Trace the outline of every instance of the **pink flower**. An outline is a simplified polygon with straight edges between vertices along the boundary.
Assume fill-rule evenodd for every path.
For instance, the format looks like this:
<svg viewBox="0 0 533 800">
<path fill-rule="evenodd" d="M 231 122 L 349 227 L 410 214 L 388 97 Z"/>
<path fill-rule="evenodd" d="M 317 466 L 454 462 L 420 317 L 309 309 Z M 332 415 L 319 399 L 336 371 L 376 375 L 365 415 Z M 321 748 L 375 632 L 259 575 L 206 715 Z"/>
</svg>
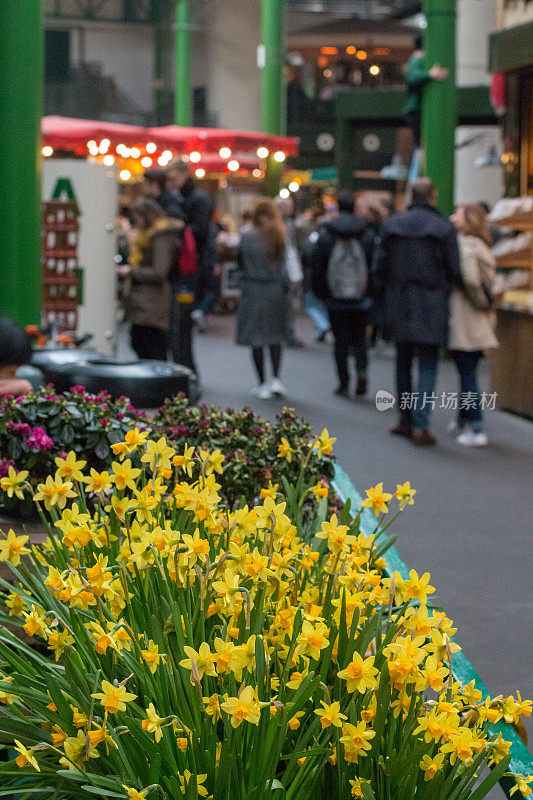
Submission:
<svg viewBox="0 0 533 800">
<path fill-rule="evenodd" d="M 13 467 L 14 469 L 14 462 L 11 460 L 4 460 L 0 461 L 0 478 L 7 477 L 9 473 L 9 467 Z"/>
<path fill-rule="evenodd" d="M 124 419 L 125 414 L 122 412 L 117 412 L 117 414 L 116 416 L 118 420 L 120 420 Z"/>
<path fill-rule="evenodd" d="M 40 451 L 52 449 L 54 445 L 53 441 L 46 433 L 43 427 L 35 427 L 31 435 L 26 441 L 26 445 L 31 448 Z"/>
<path fill-rule="evenodd" d="M 71 387 L 70 388 L 70 392 L 73 393 L 83 395 L 85 394 L 85 387 L 84 387 L 80 385 L 75 385 Z"/>
<path fill-rule="evenodd" d="M 53 394 L 47 394 L 44 399 L 48 401 L 54 401 L 56 400 L 56 396 Z"/>
<path fill-rule="evenodd" d="M 108 420 L 107 418 L 103 418 L 101 421 L 101 425 L 104 427 L 108 424 Z"/>
</svg>

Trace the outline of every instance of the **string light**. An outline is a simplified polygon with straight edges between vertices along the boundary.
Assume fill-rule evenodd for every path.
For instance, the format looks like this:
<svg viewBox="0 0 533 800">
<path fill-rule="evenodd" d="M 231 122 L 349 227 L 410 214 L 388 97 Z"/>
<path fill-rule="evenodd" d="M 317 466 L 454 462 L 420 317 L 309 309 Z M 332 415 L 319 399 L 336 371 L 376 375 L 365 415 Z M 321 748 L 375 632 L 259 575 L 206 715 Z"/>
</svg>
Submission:
<svg viewBox="0 0 533 800">
<path fill-rule="evenodd" d="M 269 149 L 264 146 L 260 146 L 257 150 L 257 156 L 262 159 L 263 159 L 267 158 L 269 154 Z"/>
<path fill-rule="evenodd" d="M 105 155 L 103 159 L 103 163 L 107 166 L 111 166 L 115 163 L 115 159 L 113 155 L 109 154 Z"/>
<path fill-rule="evenodd" d="M 230 161 L 229 161 L 227 165 L 228 169 L 233 172 L 235 172 L 239 169 L 240 165 L 238 161 L 234 159 Z"/>
<path fill-rule="evenodd" d="M 338 53 L 338 48 L 333 46 L 334 47 L 321 47 L 320 51 L 322 55 L 337 55 Z"/>
<path fill-rule="evenodd" d="M 375 76 L 379 75 L 380 71 L 380 67 L 377 65 L 372 65 L 369 69 L 370 74 L 374 76 Z"/>
<path fill-rule="evenodd" d="M 292 181 L 289 185 L 288 187 L 291 192 L 293 192 L 293 193 L 298 191 L 300 187 L 299 183 L 296 181 Z"/>
<path fill-rule="evenodd" d="M 159 165 L 163 167 L 167 166 L 168 162 L 168 160 L 163 157 L 165 156 L 162 155 L 158 157 L 157 162 Z"/>
<path fill-rule="evenodd" d="M 285 161 L 286 155 L 283 151 L 276 151 L 273 157 L 276 162 L 281 163 Z"/>
<path fill-rule="evenodd" d="M 128 169 L 124 169 L 120 171 L 119 176 L 121 180 L 126 181 L 130 179 L 131 177 L 131 173 Z"/>
<path fill-rule="evenodd" d="M 169 161 L 172 159 L 173 155 L 172 151 L 171 151 L 167 149 L 163 151 L 162 156 L 163 157 L 168 161 Z"/>
<path fill-rule="evenodd" d="M 224 159 L 227 159 L 231 157 L 232 153 L 231 149 L 229 147 L 225 146 L 220 148 L 219 153 L 220 157 Z"/>
<path fill-rule="evenodd" d="M 132 158 L 136 158 L 136 159 L 140 157 L 141 153 L 140 149 L 136 147 L 130 149 L 130 154 Z"/>
<path fill-rule="evenodd" d="M 359 50 L 356 54 L 356 58 L 360 60 L 366 60 L 367 56 L 367 52 L 363 50 Z"/>
<path fill-rule="evenodd" d="M 201 153 L 198 152 L 198 151 L 194 151 L 190 153 L 189 158 L 192 163 L 196 163 L 200 162 L 201 158 Z"/>
<path fill-rule="evenodd" d="M 53 148 L 50 146 L 44 146 L 42 149 L 42 155 L 45 157 L 49 157 L 53 155 Z"/>
<path fill-rule="evenodd" d="M 263 173 L 261 169 L 255 168 L 252 172 L 253 177 L 257 178 L 261 178 L 263 175 Z"/>
<path fill-rule="evenodd" d="M 91 156 L 97 156 L 99 153 L 99 149 L 97 143 L 93 140 L 92 140 L 87 143 L 88 150 Z"/>
<path fill-rule="evenodd" d="M 348 46 L 346 49 L 346 53 L 349 55 L 355 55 L 357 51 L 357 48 L 354 46 Z"/>
<path fill-rule="evenodd" d="M 148 168 L 152 165 L 153 161 L 152 160 L 149 156 L 146 156 L 141 159 L 141 164 L 144 168 Z"/>
<path fill-rule="evenodd" d="M 152 142 L 150 142 L 146 144 L 146 148 L 145 148 L 147 153 L 151 154 L 155 153 L 157 149 L 157 145 Z"/>
<path fill-rule="evenodd" d="M 286 188 L 284 188 L 280 190 L 279 195 L 282 199 L 286 199 L 289 198 L 290 194 L 289 190 Z"/>
<path fill-rule="evenodd" d="M 205 177 L 205 170 L 202 168 L 198 168 L 195 172 L 195 176 L 200 179 Z"/>
<path fill-rule="evenodd" d="M 111 143 L 109 139 L 108 138 L 104 138 L 100 143 L 98 150 L 99 150 L 99 153 L 103 154 L 107 153 Z"/>
</svg>

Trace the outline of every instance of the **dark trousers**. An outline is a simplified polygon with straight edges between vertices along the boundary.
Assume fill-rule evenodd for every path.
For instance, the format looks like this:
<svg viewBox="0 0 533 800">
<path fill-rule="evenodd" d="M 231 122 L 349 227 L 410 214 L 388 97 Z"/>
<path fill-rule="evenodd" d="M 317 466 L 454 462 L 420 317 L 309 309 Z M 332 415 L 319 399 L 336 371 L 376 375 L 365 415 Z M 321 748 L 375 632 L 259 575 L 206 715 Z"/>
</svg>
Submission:
<svg viewBox="0 0 533 800">
<path fill-rule="evenodd" d="M 167 361 L 167 332 L 157 327 L 131 324 L 130 340 L 132 349 L 136 352 L 140 359 L 151 359 Z"/>
<path fill-rule="evenodd" d="M 438 363 L 439 345 L 407 342 L 396 342 L 396 349 L 397 353 L 396 364 L 397 398 L 399 406 L 401 424 L 407 427 L 412 427 L 417 430 L 428 430 L 430 412 L 435 403 L 433 398 L 436 383 Z M 418 362 L 418 385 L 417 392 L 413 395 L 412 380 L 412 368 L 415 357 Z"/>
<path fill-rule="evenodd" d="M 476 432 L 480 432 L 483 426 L 477 370 L 478 365 L 483 355 L 482 351 L 469 351 L 451 350 L 450 354 L 454 361 L 459 372 L 461 393 L 458 404 L 458 423 L 459 427 L 469 424 Z"/>
<path fill-rule="evenodd" d="M 421 147 L 422 130 L 421 111 L 409 111 L 407 114 L 407 119 L 408 123 L 412 130 L 413 134 L 413 140 L 414 148 L 418 148 Z"/>
<path fill-rule="evenodd" d="M 194 307 L 192 303 L 180 303 L 177 299 L 176 292 L 173 290 L 170 318 L 170 330 L 169 343 L 172 360 L 176 363 L 184 366 L 196 373 L 196 367 L 194 362 L 192 341 L 194 324 L 191 317 L 191 313 Z"/>
<path fill-rule="evenodd" d="M 361 313 L 354 310 L 340 310 L 328 309 L 331 328 L 335 340 L 334 347 L 334 354 L 340 387 L 347 388 L 349 381 L 348 359 L 351 352 L 355 356 L 357 372 L 362 374 L 366 373 L 368 361 L 366 335 L 366 322 Z"/>
</svg>

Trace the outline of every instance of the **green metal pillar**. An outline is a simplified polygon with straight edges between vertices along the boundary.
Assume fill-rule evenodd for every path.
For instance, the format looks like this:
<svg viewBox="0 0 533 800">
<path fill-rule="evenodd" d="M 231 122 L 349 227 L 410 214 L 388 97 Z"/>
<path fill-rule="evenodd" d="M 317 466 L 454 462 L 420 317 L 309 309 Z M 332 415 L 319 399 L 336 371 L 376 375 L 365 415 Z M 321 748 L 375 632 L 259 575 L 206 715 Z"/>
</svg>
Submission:
<svg viewBox="0 0 533 800">
<path fill-rule="evenodd" d="M 183 126 L 193 126 L 193 93 L 191 79 L 191 23 L 190 0 L 176 0 L 175 13 L 175 101 L 174 110 L 175 124 Z"/>
<path fill-rule="evenodd" d="M 261 26 L 262 67 L 261 80 L 261 123 L 263 132 L 278 135 L 283 134 L 285 127 L 283 74 L 285 57 L 284 34 L 284 0 L 261 0 L 262 21 Z M 283 166 L 274 161 L 271 156 L 266 160 L 265 189 L 268 195 L 273 196 L 277 195 L 279 191 L 283 174 Z"/>
<path fill-rule="evenodd" d="M 427 21 L 424 42 L 426 64 L 430 67 L 435 64 L 448 69 L 449 75 L 445 81 L 433 81 L 428 85 L 424 94 L 422 120 L 426 167 L 426 174 L 434 181 L 439 193 L 439 209 L 446 214 L 452 213 L 454 205 L 455 130 L 457 123 L 457 94 L 455 80 L 456 14 L 456 0 L 424 0 L 423 6 Z"/>
<path fill-rule="evenodd" d="M 0 0 L 0 207 L 2 211 L 2 221 L 0 225 L 0 314 L 8 316 L 21 324 L 40 324 L 42 295 L 41 282 L 41 228 L 40 161 L 43 72 L 43 26 L 40 0 Z"/>
</svg>

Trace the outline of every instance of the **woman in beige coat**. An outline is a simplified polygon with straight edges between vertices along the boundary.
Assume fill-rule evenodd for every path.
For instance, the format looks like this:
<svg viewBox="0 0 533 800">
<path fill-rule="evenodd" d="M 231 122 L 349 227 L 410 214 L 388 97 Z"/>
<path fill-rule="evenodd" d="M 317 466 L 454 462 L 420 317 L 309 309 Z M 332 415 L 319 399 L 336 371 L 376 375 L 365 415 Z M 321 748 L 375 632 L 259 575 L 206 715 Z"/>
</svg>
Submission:
<svg viewBox="0 0 533 800">
<path fill-rule="evenodd" d="M 487 224 L 485 211 L 478 205 L 459 206 L 451 218 L 458 231 L 461 256 L 461 268 L 465 289 L 453 289 L 450 302 L 450 325 L 449 350 L 459 372 L 461 390 L 457 423 L 453 425 L 453 430 L 458 433 L 457 442 L 465 446 L 483 446 L 489 443 L 483 429 L 483 419 L 477 372 L 478 365 L 485 351 L 497 347 L 498 343 L 494 333 L 494 320 L 492 294 L 495 272 L 495 260 L 489 249 L 491 239 Z"/>
</svg>

